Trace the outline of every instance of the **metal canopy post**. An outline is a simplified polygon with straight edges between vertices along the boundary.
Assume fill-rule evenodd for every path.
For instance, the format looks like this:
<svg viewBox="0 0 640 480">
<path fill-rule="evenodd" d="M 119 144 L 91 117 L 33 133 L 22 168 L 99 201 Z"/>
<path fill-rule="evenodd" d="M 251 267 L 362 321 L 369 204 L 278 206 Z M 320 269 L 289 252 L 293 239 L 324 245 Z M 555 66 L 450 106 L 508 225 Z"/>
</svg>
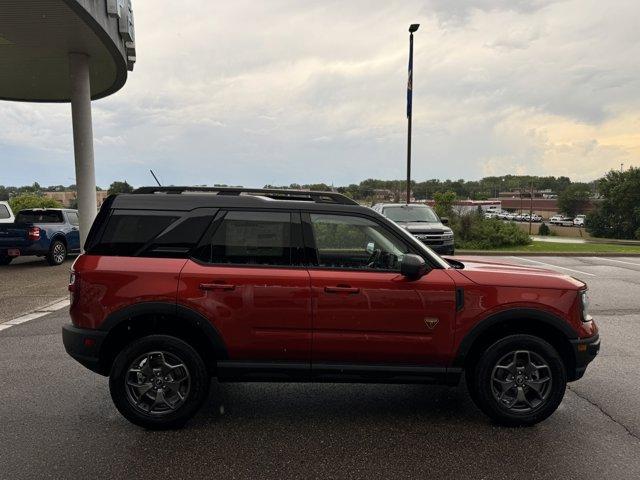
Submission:
<svg viewBox="0 0 640 480">
<path fill-rule="evenodd" d="M 71 92 L 71 104 L 74 146 L 78 209 L 81 245 L 83 246 L 92 223 L 97 213 L 96 190 L 93 139 L 92 126 L 89 58 L 86 54 L 78 53 L 69 53 L 69 69 Z"/>
</svg>

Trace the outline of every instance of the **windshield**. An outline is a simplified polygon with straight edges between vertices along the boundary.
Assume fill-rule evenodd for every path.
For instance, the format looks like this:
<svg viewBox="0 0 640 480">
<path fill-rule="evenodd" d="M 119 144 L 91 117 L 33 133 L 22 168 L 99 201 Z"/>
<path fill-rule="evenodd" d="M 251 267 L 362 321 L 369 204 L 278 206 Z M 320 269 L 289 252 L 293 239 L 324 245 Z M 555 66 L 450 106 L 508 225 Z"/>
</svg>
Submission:
<svg viewBox="0 0 640 480">
<path fill-rule="evenodd" d="M 414 222 L 441 223 L 434 211 L 429 206 L 405 205 L 398 206 L 386 207 L 383 210 L 383 214 L 390 219 L 396 222 Z"/>
</svg>

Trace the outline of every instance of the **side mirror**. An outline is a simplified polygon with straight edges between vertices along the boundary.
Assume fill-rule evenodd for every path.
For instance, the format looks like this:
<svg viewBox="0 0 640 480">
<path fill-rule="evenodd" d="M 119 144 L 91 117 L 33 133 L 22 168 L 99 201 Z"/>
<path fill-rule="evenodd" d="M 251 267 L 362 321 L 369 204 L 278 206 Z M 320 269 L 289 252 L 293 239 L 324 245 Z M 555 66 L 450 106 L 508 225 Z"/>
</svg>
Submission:
<svg viewBox="0 0 640 480">
<path fill-rule="evenodd" d="M 402 260 L 401 265 L 401 274 L 411 280 L 416 280 L 427 274 L 430 270 L 430 268 L 422 257 L 414 254 L 405 254 Z"/>
<path fill-rule="evenodd" d="M 372 255 L 375 249 L 375 245 L 374 242 L 368 242 L 366 245 L 366 252 Z"/>
<path fill-rule="evenodd" d="M 449 223 L 449 219 L 446 217 L 442 217 L 441 219 L 441 223 L 444 225 L 448 225 Z"/>
</svg>

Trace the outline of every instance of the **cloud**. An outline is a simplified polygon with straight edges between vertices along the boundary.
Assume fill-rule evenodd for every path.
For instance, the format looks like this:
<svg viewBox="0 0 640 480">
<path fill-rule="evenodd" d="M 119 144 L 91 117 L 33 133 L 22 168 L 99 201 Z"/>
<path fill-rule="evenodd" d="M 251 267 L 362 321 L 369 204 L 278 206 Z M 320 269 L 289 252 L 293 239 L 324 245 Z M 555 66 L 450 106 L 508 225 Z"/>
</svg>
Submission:
<svg viewBox="0 0 640 480">
<path fill-rule="evenodd" d="M 254 185 L 320 181 L 349 184 L 369 177 L 404 178 L 406 133 L 405 100 L 408 23 L 422 24 L 415 36 L 413 152 L 415 178 L 476 178 L 486 174 L 529 173 L 591 179 L 622 163 L 639 165 L 640 69 L 634 59 L 640 57 L 640 42 L 635 23 L 640 7 L 635 1 L 616 0 L 615 5 L 591 0 L 545 1 L 541 0 L 324 1 L 301 2 L 281 0 L 270 2 L 240 0 L 230 3 L 193 0 L 167 3 L 160 9 L 152 2 L 135 2 L 138 62 L 123 90 L 93 104 L 97 181 L 104 185 L 123 177 L 135 184 L 149 183 L 148 168 L 153 168 L 168 183 L 220 183 Z M 3 183 L 13 183 L 37 173 L 39 183 L 61 183 L 46 159 L 52 151 L 73 169 L 70 106 L 0 103 L 0 163 L 7 154 L 28 160 L 29 170 L 3 173 Z"/>
</svg>

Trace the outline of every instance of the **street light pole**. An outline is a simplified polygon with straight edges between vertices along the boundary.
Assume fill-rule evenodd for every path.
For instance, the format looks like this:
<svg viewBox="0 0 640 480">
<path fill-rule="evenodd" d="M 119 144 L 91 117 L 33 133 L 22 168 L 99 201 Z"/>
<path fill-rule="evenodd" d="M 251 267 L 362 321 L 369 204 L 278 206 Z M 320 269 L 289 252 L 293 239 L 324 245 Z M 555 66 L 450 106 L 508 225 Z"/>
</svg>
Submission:
<svg viewBox="0 0 640 480">
<path fill-rule="evenodd" d="M 412 121 L 412 88 L 413 66 L 413 33 L 418 30 L 420 24 L 411 24 L 409 28 L 410 35 L 409 40 L 409 57 L 408 72 L 407 95 L 407 111 L 408 129 L 407 152 L 407 173 L 406 196 L 406 203 L 410 204 L 411 184 L 411 143 Z"/>
</svg>

